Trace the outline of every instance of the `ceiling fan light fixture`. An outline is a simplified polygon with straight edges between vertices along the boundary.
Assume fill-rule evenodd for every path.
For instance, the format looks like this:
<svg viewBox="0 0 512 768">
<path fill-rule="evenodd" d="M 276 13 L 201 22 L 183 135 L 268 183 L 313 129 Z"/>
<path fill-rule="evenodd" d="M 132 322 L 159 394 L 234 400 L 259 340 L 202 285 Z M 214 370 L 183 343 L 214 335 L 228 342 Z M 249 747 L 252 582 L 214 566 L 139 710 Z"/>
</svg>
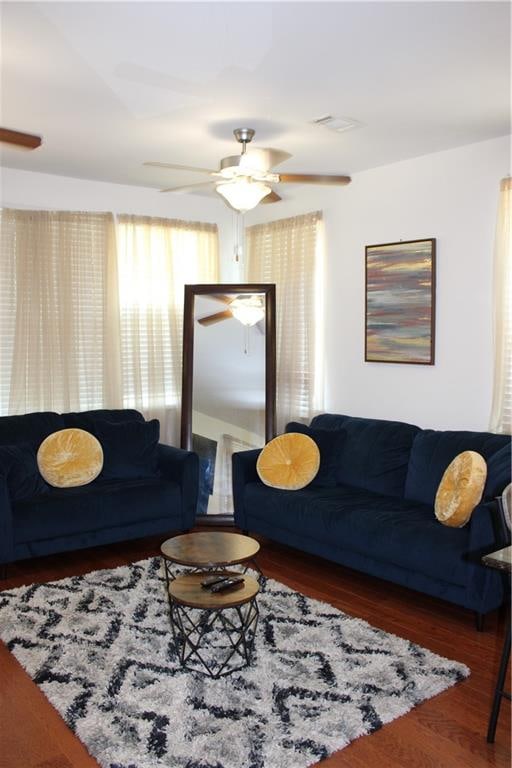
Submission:
<svg viewBox="0 0 512 768">
<path fill-rule="evenodd" d="M 234 299 L 229 306 L 233 316 L 241 323 L 246 326 L 253 326 L 265 317 L 265 312 L 261 297 L 257 296 L 248 296 Z"/>
<path fill-rule="evenodd" d="M 260 181 L 253 181 L 251 178 L 243 176 L 224 183 L 220 183 L 216 185 L 216 190 L 228 203 L 233 208 L 243 213 L 256 207 L 261 200 L 271 192 L 271 187 Z"/>
</svg>

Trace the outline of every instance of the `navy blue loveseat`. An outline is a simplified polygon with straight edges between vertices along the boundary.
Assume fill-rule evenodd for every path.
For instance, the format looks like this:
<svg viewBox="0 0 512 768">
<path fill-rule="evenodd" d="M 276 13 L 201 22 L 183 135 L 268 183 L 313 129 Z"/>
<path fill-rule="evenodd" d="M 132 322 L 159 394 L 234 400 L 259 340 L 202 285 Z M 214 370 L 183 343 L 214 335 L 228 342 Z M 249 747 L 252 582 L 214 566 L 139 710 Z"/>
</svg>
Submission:
<svg viewBox="0 0 512 768">
<path fill-rule="evenodd" d="M 300 491 L 277 490 L 264 485 L 256 473 L 257 449 L 233 455 L 233 485 L 235 522 L 243 531 L 254 532 L 296 548 L 471 609 L 481 616 L 501 605 L 503 598 L 503 582 L 500 574 L 480 564 L 481 555 L 503 545 L 495 531 L 496 498 L 510 480 L 510 438 L 502 435 L 464 431 L 432 431 L 405 423 L 328 414 L 314 417 L 310 426 L 319 443 L 322 459 L 321 470 L 315 481 Z M 445 469 L 455 456 L 465 450 L 476 450 L 486 459 L 488 467 L 487 483 L 482 502 L 473 512 L 470 522 L 462 528 L 449 528 L 436 520 L 433 509 L 436 491 Z M 289 424 L 286 431 L 302 431 L 302 425 Z M 322 444 L 329 443 L 330 456 L 323 455 Z M 328 459 L 331 466 L 323 466 Z"/>
<path fill-rule="evenodd" d="M 144 464 L 124 466 L 116 461 L 115 444 L 110 459 L 110 474 L 105 478 L 105 469 L 95 481 L 85 486 L 61 489 L 49 487 L 39 475 L 34 474 L 34 453 L 44 438 L 61 428 L 78 427 L 102 436 L 108 427 L 118 443 L 131 441 L 136 457 L 137 424 L 150 425 L 137 410 L 104 410 L 62 414 L 44 412 L 0 418 L 0 567 L 17 560 L 141 537 L 190 529 L 194 524 L 198 490 L 198 459 L 197 454 L 158 443 L 158 422 L 153 422 L 156 429 L 152 444 L 142 442 L 141 450 L 152 460 L 151 471 L 146 471 Z M 27 458 L 26 464 L 20 466 L 18 459 L 20 453 Z M 16 457 L 14 463 L 6 458 Z"/>
</svg>

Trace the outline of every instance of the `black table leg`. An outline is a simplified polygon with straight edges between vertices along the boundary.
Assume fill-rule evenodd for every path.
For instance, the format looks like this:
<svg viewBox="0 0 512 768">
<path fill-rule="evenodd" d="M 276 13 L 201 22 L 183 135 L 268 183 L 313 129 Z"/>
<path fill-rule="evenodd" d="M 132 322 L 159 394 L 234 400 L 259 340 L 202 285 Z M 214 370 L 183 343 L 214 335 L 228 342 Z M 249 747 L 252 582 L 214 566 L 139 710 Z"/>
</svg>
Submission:
<svg viewBox="0 0 512 768">
<path fill-rule="evenodd" d="M 499 670 L 489 722 L 487 737 L 487 743 L 494 743 L 498 717 L 502 698 L 508 698 L 510 701 L 510 693 L 504 692 L 504 687 L 507 668 L 510 656 L 511 644 L 511 626 L 509 617 L 508 622 L 508 626 L 501 658 Z"/>
</svg>

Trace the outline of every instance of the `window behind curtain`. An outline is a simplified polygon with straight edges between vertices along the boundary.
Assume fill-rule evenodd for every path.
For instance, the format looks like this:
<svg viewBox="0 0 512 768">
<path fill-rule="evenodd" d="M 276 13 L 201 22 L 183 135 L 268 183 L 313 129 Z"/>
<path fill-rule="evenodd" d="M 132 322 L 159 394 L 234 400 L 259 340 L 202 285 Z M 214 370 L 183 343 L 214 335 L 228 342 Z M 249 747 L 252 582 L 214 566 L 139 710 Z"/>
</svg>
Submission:
<svg viewBox="0 0 512 768">
<path fill-rule="evenodd" d="M 163 441 L 175 441 L 177 432 L 176 412 L 180 397 L 183 292 L 185 283 L 218 281 L 218 233 L 215 225 L 120 215 L 116 241 L 113 215 L 106 214 L 8 210 L 1 211 L 0 292 L 0 414 L 19 413 L 42 410 L 68 411 L 108 407 L 137 407 L 148 417 L 160 418 Z"/>
<path fill-rule="evenodd" d="M 104 309 L 105 267 L 109 250 L 114 243 L 112 214 L 35 211 L 4 209 L 0 213 L 1 234 L 0 259 L 0 413 L 22 413 L 41 410 L 66 411 L 101 407 L 104 401 L 104 356 L 106 331 Z"/>
<path fill-rule="evenodd" d="M 308 420 L 314 411 L 322 408 L 321 354 L 322 288 L 322 216 L 320 212 L 304 215 L 250 227 L 246 229 L 247 274 L 249 283 L 276 283 L 277 351 L 277 421 L 278 431 L 282 431 L 287 422 L 295 419 Z"/>
<path fill-rule="evenodd" d="M 155 417 L 160 419 L 162 432 L 168 441 L 177 441 L 177 414 L 181 398 L 181 380 L 184 285 L 188 283 L 212 283 L 218 281 L 218 238 L 216 225 L 137 216 L 121 215 L 118 219 L 118 257 L 121 370 L 123 385 L 123 400 L 125 407 L 139 408 L 148 418 Z"/>
</svg>

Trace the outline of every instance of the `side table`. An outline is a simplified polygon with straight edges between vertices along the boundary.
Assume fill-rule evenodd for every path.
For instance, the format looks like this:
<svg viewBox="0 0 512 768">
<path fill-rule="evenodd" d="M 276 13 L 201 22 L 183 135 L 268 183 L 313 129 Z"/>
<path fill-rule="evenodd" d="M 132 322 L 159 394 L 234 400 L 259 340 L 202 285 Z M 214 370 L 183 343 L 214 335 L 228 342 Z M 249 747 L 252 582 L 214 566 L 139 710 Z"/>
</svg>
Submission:
<svg viewBox="0 0 512 768">
<path fill-rule="evenodd" d="M 206 574 L 202 572 L 193 572 L 178 576 L 169 582 L 168 588 L 171 626 L 177 644 L 181 666 L 186 669 L 205 674 L 215 679 L 245 667 L 250 663 L 259 614 L 256 598 L 259 590 L 258 581 L 245 573 L 242 588 L 216 593 L 212 593 L 200 585 Z M 223 575 L 240 576 L 238 572 L 221 571 Z"/>
<path fill-rule="evenodd" d="M 510 658 L 511 642 L 511 625 L 509 616 L 499 669 L 488 727 L 487 738 L 487 742 L 493 743 L 495 739 L 495 735 L 502 697 L 511 700 L 511 693 L 504 690 L 507 667 Z M 509 546 L 484 556 L 482 559 L 483 564 L 487 566 L 504 572 L 510 575 L 512 572 L 512 546 Z"/>
</svg>

